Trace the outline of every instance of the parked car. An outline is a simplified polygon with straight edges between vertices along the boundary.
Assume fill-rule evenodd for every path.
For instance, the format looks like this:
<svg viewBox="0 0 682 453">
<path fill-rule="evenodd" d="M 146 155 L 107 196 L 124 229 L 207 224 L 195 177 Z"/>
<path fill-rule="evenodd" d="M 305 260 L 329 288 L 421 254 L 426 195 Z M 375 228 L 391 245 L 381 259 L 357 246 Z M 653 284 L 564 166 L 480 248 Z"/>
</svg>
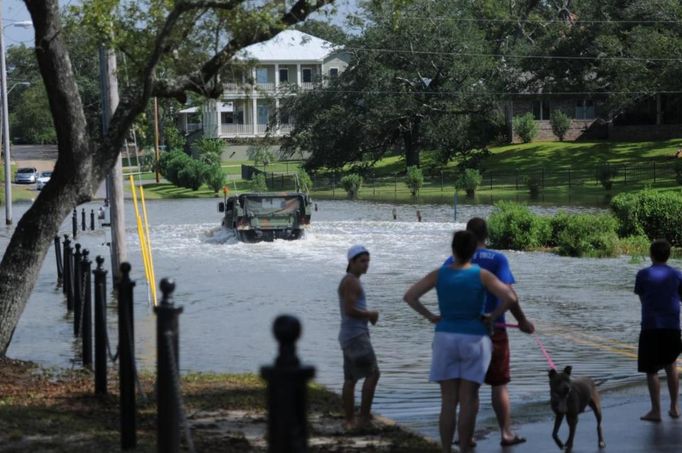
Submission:
<svg viewBox="0 0 682 453">
<path fill-rule="evenodd" d="M 28 168 L 19 168 L 16 173 L 15 178 L 15 183 L 20 184 L 31 184 L 35 183 L 38 178 L 38 172 L 36 168 L 32 168 L 26 167 Z"/>
<path fill-rule="evenodd" d="M 41 190 L 47 183 L 50 179 L 52 174 L 52 171 L 42 171 L 44 172 L 40 172 L 40 174 L 36 182 L 36 188 L 37 190 Z"/>
</svg>

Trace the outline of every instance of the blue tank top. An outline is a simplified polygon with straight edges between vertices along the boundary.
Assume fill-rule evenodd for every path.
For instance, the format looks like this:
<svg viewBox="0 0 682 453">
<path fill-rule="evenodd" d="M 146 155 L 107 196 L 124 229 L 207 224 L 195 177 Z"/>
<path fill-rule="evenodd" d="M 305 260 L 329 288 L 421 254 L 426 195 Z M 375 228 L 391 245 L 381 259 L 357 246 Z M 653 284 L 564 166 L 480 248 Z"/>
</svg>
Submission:
<svg viewBox="0 0 682 453">
<path fill-rule="evenodd" d="M 442 319 L 436 325 L 435 332 L 445 332 L 478 335 L 487 335 L 487 330 L 480 317 L 484 313 L 486 298 L 486 290 L 481 280 L 481 270 L 479 266 L 473 264 L 469 269 L 454 269 L 448 266 L 444 266 L 440 268 L 436 287 L 440 312 Z"/>
</svg>

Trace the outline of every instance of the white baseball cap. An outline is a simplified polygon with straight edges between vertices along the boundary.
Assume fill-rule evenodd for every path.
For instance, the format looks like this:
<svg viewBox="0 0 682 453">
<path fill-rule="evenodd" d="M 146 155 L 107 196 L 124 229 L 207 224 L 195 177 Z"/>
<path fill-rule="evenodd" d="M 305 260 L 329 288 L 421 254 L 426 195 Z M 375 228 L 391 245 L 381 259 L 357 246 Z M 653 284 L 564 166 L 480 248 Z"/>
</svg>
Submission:
<svg viewBox="0 0 682 453">
<path fill-rule="evenodd" d="M 364 246 L 360 245 L 354 245 L 348 250 L 347 255 L 348 261 L 352 260 L 359 255 L 365 253 L 369 254 L 369 252 Z"/>
</svg>

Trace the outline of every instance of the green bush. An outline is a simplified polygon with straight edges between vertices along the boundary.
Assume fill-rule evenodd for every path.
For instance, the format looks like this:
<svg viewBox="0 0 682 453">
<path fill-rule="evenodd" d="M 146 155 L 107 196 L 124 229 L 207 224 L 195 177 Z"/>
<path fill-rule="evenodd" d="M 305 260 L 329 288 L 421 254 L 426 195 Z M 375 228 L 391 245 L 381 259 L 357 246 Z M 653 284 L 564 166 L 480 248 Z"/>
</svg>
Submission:
<svg viewBox="0 0 682 453">
<path fill-rule="evenodd" d="M 208 187 L 212 189 L 214 193 L 218 193 L 224 187 L 225 181 L 225 173 L 220 165 L 212 165 L 208 167 L 205 176 L 205 180 Z"/>
<path fill-rule="evenodd" d="M 532 113 L 528 113 L 522 116 L 518 116 L 513 119 L 513 128 L 515 132 L 521 139 L 525 143 L 529 143 L 534 140 L 538 133 L 538 126 L 536 122 Z"/>
<path fill-rule="evenodd" d="M 422 171 L 419 167 L 415 166 L 411 166 L 407 168 L 406 183 L 411 192 L 412 196 L 416 197 L 422 187 L 424 183 L 424 177 Z"/>
<path fill-rule="evenodd" d="M 498 202 L 488 221 L 489 226 L 491 246 L 499 249 L 530 250 L 545 246 L 549 241 L 551 234 L 550 220 L 535 214 L 526 206 L 510 202 Z"/>
<path fill-rule="evenodd" d="M 177 172 L 177 185 L 195 191 L 199 189 L 203 183 L 209 170 L 208 166 L 202 162 L 194 159 L 189 158 L 184 167 Z"/>
<path fill-rule="evenodd" d="M 467 196 L 472 197 L 475 195 L 475 192 L 482 180 L 482 177 L 478 169 L 467 168 L 464 172 L 460 174 L 459 178 L 456 180 L 455 185 L 457 189 L 465 189 Z"/>
<path fill-rule="evenodd" d="M 198 156 L 201 161 L 208 165 L 213 166 L 221 164 L 223 148 L 224 148 L 224 143 L 222 140 L 214 138 L 201 138 L 195 145 L 198 152 Z"/>
<path fill-rule="evenodd" d="M 678 192 L 657 192 L 650 190 L 645 190 L 637 193 L 620 194 L 613 198 L 610 205 L 613 212 L 618 219 L 620 224 L 619 233 L 622 237 L 643 235 L 651 239 L 664 238 L 676 246 L 682 246 L 682 230 L 680 224 L 682 217 L 682 194 Z"/>
<path fill-rule="evenodd" d="M 167 152 L 162 153 L 159 163 L 160 171 L 161 173 L 168 181 L 177 186 L 182 186 L 179 177 L 179 172 L 192 162 L 194 160 L 183 152 L 179 150 Z"/>
<path fill-rule="evenodd" d="M 299 187 L 299 190 L 306 192 L 311 191 L 313 187 L 313 182 L 310 176 L 304 168 L 300 167 L 297 171 L 297 175 Z"/>
<path fill-rule="evenodd" d="M 682 185 L 682 158 L 677 158 L 674 165 L 674 169 L 676 176 L 676 180 L 678 184 Z"/>
<path fill-rule="evenodd" d="M 251 183 L 251 190 L 255 192 L 267 192 L 268 190 L 266 178 L 263 173 L 259 173 L 254 175 Z"/>
<path fill-rule="evenodd" d="M 529 191 L 530 197 L 534 199 L 538 198 L 540 192 L 541 186 L 541 179 L 534 175 L 527 176 L 525 181 Z"/>
<path fill-rule="evenodd" d="M 550 235 L 548 240 L 547 245 L 551 247 L 557 247 L 559 244 L 559 235 L 565 230 L 570 222 L 573 215 L 564 211 L 560 211 L 550 218 Z"/>
<path fill-rule="evenodd" d="M 597 178 L 604 188 L 605 190 L 610 191 L 613 186 L 613 179 L 617 176 L 618 172 L 617 167 L 607 164 L 598 167 L 597 172 Z"/>
<path fill-rule="evenodd" d="M 613 256 L 617 253 L 618 237 L 617 233 L 618 223 L 616 218 L 609 214 L 576 214 L 572 215 L 561 215 L 561 220 L 552 223 L 552 232 L 554 236 L 556 229 L 558 251 L 561 255 L 577 257 L 608 257 Z"/>
<path fill-rule="evenodd" d="M 563 141 L 567 132 L 569 131 L 571 124 L 571 120 L 562 110 L 556 110 L 552 112 L 550 120 L 551 127 L 554 134 L 561 141 Z"/>
<path fill-rule="evenodd" d="M 164 141 L 166 146 L 166 150 L 171 151 L 183 151 L 186 143 L 186 139 L 182 132 L 173 126 L 167 126 L 163 131 L 164 137 Z"/>
<path fill-rule="evenodd" d="M 350 199 L 356 199 L 363 182 L 363 178 L 359 175 L 355 173 L 344 176 L 340 181 L 342 186 L 347 193 Z"/>
</svg>

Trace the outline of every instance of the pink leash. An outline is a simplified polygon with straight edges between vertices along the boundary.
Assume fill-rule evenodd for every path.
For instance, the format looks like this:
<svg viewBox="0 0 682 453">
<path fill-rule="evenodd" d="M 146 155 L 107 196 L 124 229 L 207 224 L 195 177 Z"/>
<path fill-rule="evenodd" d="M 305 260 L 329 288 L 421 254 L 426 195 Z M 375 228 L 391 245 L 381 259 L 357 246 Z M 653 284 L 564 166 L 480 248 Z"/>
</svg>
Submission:
<svg viewBox="0 0 682 453">
<path fill-rule="evenodd" d="M 548 364 L 551 369 L 557 369 L 550 355 L 546 349 L 543 343 L 537 335 L 533 333 L 533 338 L 540 349 L 546 360 Z M 518 329 L 519 328 L 518 324 L 509 324 L 499 323 L 495 325 L 497 327 L 510 328 L 514 328 Z"/>
</svg>

